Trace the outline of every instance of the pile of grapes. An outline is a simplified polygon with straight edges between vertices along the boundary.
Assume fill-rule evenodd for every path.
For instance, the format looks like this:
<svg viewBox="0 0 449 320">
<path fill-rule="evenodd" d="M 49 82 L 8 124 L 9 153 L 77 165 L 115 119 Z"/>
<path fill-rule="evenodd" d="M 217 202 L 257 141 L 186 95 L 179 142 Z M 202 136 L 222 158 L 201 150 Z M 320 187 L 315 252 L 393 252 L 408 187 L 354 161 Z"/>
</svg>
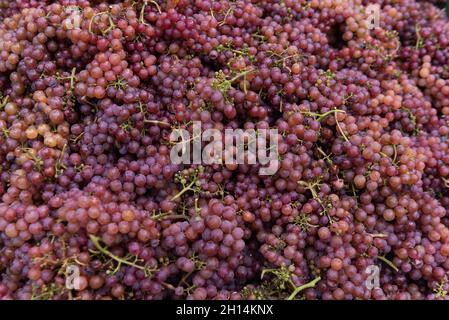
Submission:
<svg viewBox="0 0 449 320">
<path fill-rule="evenodd" d="M 449 299 L 449 21 L 444 11 L 444 1 L 398 0 L 133 0 L 117 1 L 71 0 L 0 0 L 0 299 L 337 299 Z M 195 121 L 201 121 L 203 128 L 228 129 L 277 129 L 279 170 L 272 176 L 259 175 L 260 164 L 174 164 L 170 157 L 170 133 L 175 129 L 191 130 Z M 370 4 L 379 9 L 378 26 L 371 27 L 373 10 L 366 10 Z"/>
</svg>

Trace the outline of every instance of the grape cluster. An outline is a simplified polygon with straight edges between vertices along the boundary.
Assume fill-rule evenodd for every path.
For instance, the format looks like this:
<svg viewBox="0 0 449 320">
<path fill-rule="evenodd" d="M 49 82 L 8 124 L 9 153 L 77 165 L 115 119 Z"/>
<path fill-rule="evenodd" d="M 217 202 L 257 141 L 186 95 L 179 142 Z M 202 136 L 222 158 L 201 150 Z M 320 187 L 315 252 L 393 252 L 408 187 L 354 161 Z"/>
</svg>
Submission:
<svg viewBox="0 0 449 320">
<path fill-rule="evenodd" d="M 449 22 L 442 9 L 445 1 L 289 0 L 190 0 L 88 1 L 0 0 L 0 299 L 201 299 L 304 299 L 311 300 L 392 299 L 449 300 Z M 171 152 L 176 143 L 169 138 L 174 129 L 191 131 L 198 120 L 204 129 L 278 130 L 277 172 L 269 177 L 258 172 L 264 166 L 247 158 L 245 163 L 181 164 L 172 161 Z M 379 7 L 379 25 L 371 29 L 369 4 Z M 76 285 L 66 285 L 76 269 Z"/>
</svg>

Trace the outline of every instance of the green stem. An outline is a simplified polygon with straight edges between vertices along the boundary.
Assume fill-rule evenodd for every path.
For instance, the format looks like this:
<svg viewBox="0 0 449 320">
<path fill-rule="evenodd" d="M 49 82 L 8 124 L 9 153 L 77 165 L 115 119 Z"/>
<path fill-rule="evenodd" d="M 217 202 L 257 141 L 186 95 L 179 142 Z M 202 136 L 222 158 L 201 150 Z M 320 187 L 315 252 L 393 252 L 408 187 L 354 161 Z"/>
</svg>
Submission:
<svg viewBox="0 0 449 320">
<path fill-rule="evenodd" d="M 1 110 L 5 107 L 9 100 L 9 96 L 7 96 L 2 98 L 0 99 L 2 99 L 0 103 L 0 110 Z M 1 93 L 0 96 L 1 97 Z"/>
<path fill-rule="evenodd" d="M 178 220 L 187 219 L 189 218 L 185 215 L 179 215 L 163 214 L 161 215 L 153 216 L 152 219 L 155 220 L 159 221 L 164 220 Z"/>
<path fill-rule="evenodd" d="M 347 142 L 349 142 L 349 140 L 343 131 L 341 127 L 337 118 L 336 114 L 335 113 L 335 118 L 336 124 L 342 136 L 345 140 Z"/>
<path fill-rule="evenodd" d="M 235 76 L 230 80 L 228 80 L 232 83 L 241 77 L 247 75 L 249 73 L 253 72 L 253 71 L 251 68 L 250 70 L 246 70 Z"/>
<path fill-rule="evenodd" d="M 296 287 L 294 291 L 292 293 L 287 299 L 288 300 L 293 300 L 299 292 L 300 292 L 305 289 L 314 287 L 315 286 L 317 282 L 321 280 L 321 276 L 320 278 L 319 276 L 310 282 L 303 285 L 299 287 Z"/>
<path fill-rule="evenodd" d="M 109 26 L 106 30 L 100 30 L 102 33 L 104 35 L 116 27 L 114 22 L 113 21 L 110 13 L 106 11 L 102 11 L 104 12 L 100 12 L 93 15 L 89 22 L 89 24 L 88 29 L 91 34 L 93 34 L 92 26 L 96 17 L 101 15 L 104 14 L 108 14 L 108 18 Z"/>
<path fill-rule="evenodd" d="M 319 121 L 322 121 L 324 118 L 333 113 L 347 113 L 343 110 L 337 109 L 333 109 L 321 114 L 317 113 L 308 111 L 301 111 L 301 113 L 306 115 L 307 116 L 317 117 L 318 122 Z"/>
<path fill-rule="evenodd" d="M 122 264 L 128 265 L 144 271 L 147 275 L 147 273 L 157 271 L 155 270 L 151 270 L 144 266 L 139 265 L 122 258 L 115 255 L 108 251 L 106 247 L 101 246 L 99 242 L 99 238 L 93 235 L 89 235 L 90 239 L 96 248 L 103 254 L 109 257 L 119 263 L 119 265 Z"/>
<path fill-rule="evenodd" d="M 139 20 L 140 23 L 144 24 L 144 12 L 147 5 L 147 0 L 145 0 L 144 3 L 143 3 L 140 11 Z"/>
<path fill-rule="evenodd" d="M 76 73 L 76 69 L 75 66 L 72 70 L 70 78 L 70 87 L 72 91 L 74 88 L 74 82 Z"/>
<path fill-rule="evenodd" d="M 226 22 L 226 20 L 228 16 L 231 12 L 232 10 L 233 12 L 234 8 L 232 5 L 227 11 L 223 19 L 218 25 L 219 26 L 223 26 Z"/>
<path fill-rule="evenodd" d="M 197 216 L 200 216 L 201 209 L 199 207 L 198 203 L 199 199 L 197 198 L 195 198 L 194 202 L 195 212 Z"/>
<path fill-rule="evenodd" d="M 395 144 L 391 145 L 393 146 L 394 153 L 392 162 L 397 165 L 396 163 L 397 155 L 397 149 Z"/>
<path fill-rule="evenodd" d="M 327 155 L 322 149 L 322 148 L 318 146 L 317 149 L 323 156 L 324 157 L 323 159 L 330 165 L 332 165 L 333 164 L 331 158 L 330 160 L 330 155 L 332 154 Z"/>
<path fill-rule="evenodd" d="M 384 262 L 393 269 L 397 272 L 399 272 L 399 269 L 389 260 L 383 256 L 378 256 L 378 260 L 379 259 Z"/>
<path fill-rule="evenodd" d="M 153 3 L 151 4 L 155 5 L 156 8 L 159 14 L 163 13 L 161 11 L 161 9 L 159 5 L 156 1 L 151 0 L 150 3 Z"/>
<path fill-rule="evenodd" d="M 183 188 L 183 190 L 182 190 L 171 199 L 173 201 L 180 197 L 182 195 L 186 192 L 190 190 L 191 191 L 195 191 L 192 187 L 195 183 L 197 181 L 193 180 L 189 185 Z"/>
<path fill-rule="evenodd" d="M 389 237 L 385 234 L 381 233 L 370 234 L 372 233 L 366 233 L 369 235 L 374 238 L 386 238 Z"/>
</svg>

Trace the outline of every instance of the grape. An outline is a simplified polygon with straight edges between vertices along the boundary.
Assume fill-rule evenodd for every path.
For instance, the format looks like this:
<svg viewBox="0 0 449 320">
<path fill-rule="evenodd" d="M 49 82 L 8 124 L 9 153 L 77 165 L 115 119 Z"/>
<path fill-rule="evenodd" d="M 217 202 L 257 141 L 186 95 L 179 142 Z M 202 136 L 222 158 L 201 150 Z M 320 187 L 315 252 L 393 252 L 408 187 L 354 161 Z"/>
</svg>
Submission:
<svg viewBox="0 0 449 320">
<path fill-rule="evenodd" d="M 372 30 L 367 22 L 366 1 L 228 1 L 86 1 L 0 0 L 0 266 L 0 299 L 149 299 L 204 299 L 411 300 L 447 300 L 449 288 L 449 126 L 449 21 L 441 12 L 444 0 L 374 1 L 380 5 L 380 25 Z M 243 163 L 175 164 L 172 160 L 170 135 L 175 128 L 192 132 L 195 121 L 200 121 L 203 129 L 278 130 L 278 170 L 270 176 L 260 174 L 261 164 L 250 154 Z M 370 288 L 367 284 L 370 267 L 379 266 L 379 287 Z M 79 271 L 78 288 L 65 287 L 70 267 Z M 255 144 L 267 144 L 263 137 L 257 134 Z M 237 148 L 223 152 L 231 156 Z"/>
</svg>

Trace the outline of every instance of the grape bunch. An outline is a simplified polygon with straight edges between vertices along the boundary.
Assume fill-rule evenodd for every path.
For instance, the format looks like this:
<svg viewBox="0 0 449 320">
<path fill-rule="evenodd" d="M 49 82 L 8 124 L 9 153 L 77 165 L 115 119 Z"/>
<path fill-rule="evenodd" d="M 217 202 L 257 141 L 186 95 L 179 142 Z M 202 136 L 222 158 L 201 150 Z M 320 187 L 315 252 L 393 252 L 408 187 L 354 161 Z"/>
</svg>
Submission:
<svg viewBox="0 0 449 320">
<path fill-rule="evenodd" d="M 298 299 L 315 300 L 449 300 L 449 23 L 442 0 L 280 0 L 157 0 L 91 1 L 0 0 L 0 299 L 51 300 L 163 299 L 184 300 Z M 263 164 L 246 157 L 242 163 L 178 163 L 172 159 L 172 132 L 179 129 L 192 133 L 198 121 L 202 130 L 278 130 L 277 162 L 280 166 L 273 176 L 260 174 Z M 372 9 L 377 7 L 378 25 L 372 25 Z"/>
</svg>

